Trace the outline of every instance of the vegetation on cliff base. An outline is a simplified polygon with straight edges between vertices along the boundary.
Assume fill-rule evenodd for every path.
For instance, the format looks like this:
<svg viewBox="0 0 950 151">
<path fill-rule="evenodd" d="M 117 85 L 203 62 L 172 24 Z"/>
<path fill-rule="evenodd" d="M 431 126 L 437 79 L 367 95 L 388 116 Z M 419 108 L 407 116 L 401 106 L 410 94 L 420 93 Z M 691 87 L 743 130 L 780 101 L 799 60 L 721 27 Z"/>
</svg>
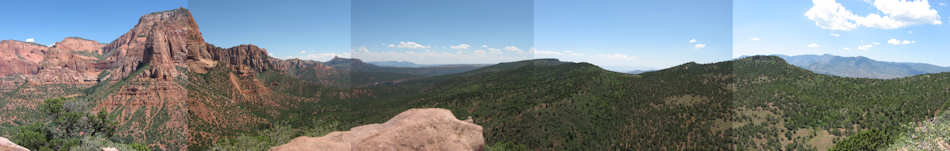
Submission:
<svg viewBox="0 0 950 151">
<path fill-rule="evenodd" d="M 12 140 L 18 144 L 31 149 L 40 151 L 53 150 L 69 150 L 78 148 L 103 147 L 121 147 L 123 146 L 139 150 L 148 150 L 143 145 L 133 144 L 129 145 L 112 142 L 104 138 L 111 138 L 116 130 L 118 123 L 112 119 L 116 118 L 101 110 L 95 114 L 90 114 L 69 105 L 68 101 L 77 101 L 72 99 L 60 98 L 46 99 L 39 109 L 48 116 L 42 121 L 16 127 L 17 132 L 13 135 Z M 117 146 L 102 146 L 111 144 Z"/>
</svg>

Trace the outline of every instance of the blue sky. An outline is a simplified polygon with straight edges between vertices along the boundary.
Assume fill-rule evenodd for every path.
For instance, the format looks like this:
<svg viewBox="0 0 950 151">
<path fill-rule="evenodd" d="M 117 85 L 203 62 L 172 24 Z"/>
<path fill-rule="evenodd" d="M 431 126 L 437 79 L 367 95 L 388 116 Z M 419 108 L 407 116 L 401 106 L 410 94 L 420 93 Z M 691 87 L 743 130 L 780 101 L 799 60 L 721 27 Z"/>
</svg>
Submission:
<svg viewBox="0 0 950 151">
<path fill-rule="evenodd" d="M 352 2 L 352 53 L 353 57 L 369 61 L 408 61 L 422 64 L 493 63 L 522 60 L 533 58 L 529 50 L 533 44 L 533 0 L 482 0 L 474 1 L 452 0 L 418 0 L 404 1 L 382 0 L 359 0 Z"/>
<path fill-rule="evenodd" d="M 920 62 L 946 66 L 950 66 L 947 52 L 950 48 L 950 31 L 946 24 L 950 23 L 950 19 L 946 13 L 948 0 L 914 1 L 884 0 L 869 1 L 861 0 L 819 0 L 779 1 L 735 0 L 734 22 L 735 56 L 759 54 L 783 54 L 790 55 L 813 54 L 829 54 L 845 56 L 865 56 L 877 60 L 901 62 Z"/>
<path fill-rule="evenodd" d="M 206 41 L 217 46 L 226 48 L 242 44 L 253 44 L 266 49 L 274 56 L 280 58 L 289 58 L 293 57 L 325 61 L 335 56 L 345 57 L 350 49 L 350 0 L 256 0 L 230 0 L 226 1 L 214 0 L 189 0 L 188 6 L 200 28 Z"/>
<path fill-rule="evenodd" d="M 10 39 L 24 41 L 30 39 L 37 43 L 49 45 L 59 41 L 66 37 L 81 37 L 105 43 L 109 43 L 128 31 L 137 23 L 140 16 L 148 13 L 182 7 L 186 7 L 185 0 L 164 0 L 160 1 L 144 0 L 108 0 L 86 1 L 40 0 L 5 0 L 3 5 L 0 5 L 0 11 L 4 16 L 4 22 L 0 24 L 0 39 Z"/>
<path fill-rule="evenodd" d="M 666 1 L 595 0 L 586 1 L 564 0 L 536 0 L 535 5 L 535 56 L 562 58 L 562 60 L 590 62 L 611 70 L 624 71 L 639 69 L 660 69 L 693 61 L 704 63 L 723 61 L 731 58 L 732 35 L 732 4 L 728 1 L 694 0 Z"/>
</svg>

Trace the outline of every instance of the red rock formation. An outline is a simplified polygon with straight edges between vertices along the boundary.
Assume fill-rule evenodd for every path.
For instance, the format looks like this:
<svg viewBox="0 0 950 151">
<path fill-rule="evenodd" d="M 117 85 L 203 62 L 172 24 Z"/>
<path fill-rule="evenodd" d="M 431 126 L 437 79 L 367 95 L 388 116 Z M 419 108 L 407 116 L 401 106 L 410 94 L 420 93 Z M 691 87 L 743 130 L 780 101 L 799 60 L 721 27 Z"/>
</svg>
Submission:
<svg viewBox="0 0 950 151">
<path fill-rule="evenodd" d="M 212 115 L 217 114 L 203 104 L 195 102 L 202 99 L 189 98 L 188 89 L 178 83 L 188 78 L 186 72 L 204 73 L 211 68 L 222 66 L 232 69 L 242 76 L 253 76 L 257 72 L 285 68 L 279 60 L 268 56 L 266 50 L 253 45 L 243 45 L 225 49 L 214 46 L 205 42 L 197 25 L 188 10 L 181 8 L 173 10 L 153 13 L 143 16 L 133 28 L 105 47 L 106 59 L 99 63 L 103 68 L 111 71 L 107 82 L 112 83 L 127 82 L 118 91 L 101 100 L 97 108 L 106 110 L 110 112 L 119 111 L 119 121 L 124 124 L 128 124 L 132 126 L 121 133 L 126 136 L 142 140 L 146 139 L 159 140 L 158 144 L 150 144 L 165 149 L 186 150 L 191 131 L 188 126 L 189 112 Z M 257 93 L 270 91 L 259 84 L 239 92 Z M 221 122 L 214 117 L 201 117 L 196 120 L 215 120 L 205 122 Z M 153 117 L 167 117 L 167 119 L 157 120 Z M 146 138 L 157 134 L 158 138 Z M 230 99 L 241 99 L 239 96 Z M 161 125 L 156 128 L 151 125 Z M 134 121 L 142 124 L 130 123 Z"/>
<path fill-rule="evenodd" d="M 35 74 L 39 68 L 39 63 L 43 60 L 47 47 L 39 44 L 10 40 L 0 41 L 0 70 L 0 77 L 15 74 Z"/>
<path fill-rule="evenodd" d="M 411 109 L 399 114 L 383 124 L 373 124 L 356 127 L 344 132 L 333 132 L 321 137 L 309 137 L 303 136 L 293 139 L 289 143 L 271 148 L 271 151 L 345 151 L 408 150 L 451 150 L 455 151 L 468 150 L 480 150 L 484 142 L 482 127 L 471 122 L 458 120 L 448 109 L 428 108 L 426 109 Z"/>
<path fill-rule="evenodd" d="M 53 47 L 64 50 L 68 50 L 86 52 L 97 54 L 102 54 L 102 49 L 106 45 L 92 40 L 90 40 L 77 37 L 68 37 L 63 40 L 54 44 Z"/>
<path fill-rule="evenodd" d="M 210 116 L 230 114 L 219 112 L 208 107 L 228 107 L 228 104 L 211 104 L 222 98 L 211 98 L 189 97 L 189 90 L 180 83 L 186 82 L 188 72 L 204 73 L 213 68 L 222 67 L 229 69 L 236 75 L 232 77 L 235 89 L 241 94 L 230 96 L 231 102 L 237 100 L 270 107 L 279 105 L 275 103 L 266 84 L 256 80 L 254 73 L 274 70 L 284 71 L 291 67 L 301 66 L 312 67 L 321 71 L 334 71 L 328 66 L 323 66 L 318 63 L 295 63 L 270 57 L 265 49 L 252 45 L 242 45 L 229 48 L 220 48 L 205 42 L 197 24 L 188 10 L 181 8 L 173 10 L 158 12 L 142 16 L 136 25 L 126 33 L 108 44 L 104 44 L 80 38 L 66 38 L 50 47 L 37 44 L 10 40 L 0 42 L 0 75 L 0 92 L 18 88 L 20 84 L 40 85 L 57 84 L 87 88 L 96 85 L 104 85 L 108 87 L 103 96 L 95 96 L 97 104 L 94 110 L 104 109 L 109 112 L 118 115 L 118 120 L 126 129 L 119 131 L 120 135 L 141 141 L 150 140 L 150 145 L 166 150 L 187 150 L 189 142 L 193 140 L 188 124 L 190 120 L 203 120 L 208 123 L 242 123 L 234 121 L 242 119 L 229 119 Z M 19 91 L 34 91 L 52 96 L 73 94 L 49 93 L 39 89 L 27 89 Z M 214 126 L 230 127 L 235 124 L 210 124 Z M 190 113 L 197 114 L 199 119 L 191 119 Z M 16 100 L 13 102 L 31 102 L 28 100 Z M 244 123 L 259 123 L 256 119 Z M 17 108 L 9 105 L 0 108 Z M 12 121 L 0 121 L 5 124 Z M 320 72 L 316 74 L 330 74 Z M 38 103 L 43 101 L 33 100 Z"/>
</svg>

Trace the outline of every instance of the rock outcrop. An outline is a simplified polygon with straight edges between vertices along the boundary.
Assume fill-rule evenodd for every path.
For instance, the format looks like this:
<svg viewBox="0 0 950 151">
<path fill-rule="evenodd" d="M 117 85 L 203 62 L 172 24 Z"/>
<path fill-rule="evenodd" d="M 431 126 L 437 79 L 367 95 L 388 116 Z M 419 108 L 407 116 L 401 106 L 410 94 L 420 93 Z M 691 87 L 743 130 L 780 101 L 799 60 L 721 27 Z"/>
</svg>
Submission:
<svg viewBox="0 0 950 151">
<path fill-rule="evenodd" d="M 361 126 L 350 129 L 350 131 L 334 132 L 321 137 L 308 137 L 304 136 L 293 139 L 289 143 L 271 148 L 270 151 L 309 151 L 320 150 L 335 151 L 358 150 L 362 151 L 389 150 L 480 150 L 484 143 L 482 132 L 482 127 L 469 121 L 457 120 L 450 110 L 434 108 L 411 109 L 399 114 L 383 124 L 373 124 Z"/>
<path fill-rule="evenodd" d="M 0 151 L 29 151 L 28 149 L 18 145 L 12 142 L 6 138 L 2 137 L 0 137 Z"/>
</svg>

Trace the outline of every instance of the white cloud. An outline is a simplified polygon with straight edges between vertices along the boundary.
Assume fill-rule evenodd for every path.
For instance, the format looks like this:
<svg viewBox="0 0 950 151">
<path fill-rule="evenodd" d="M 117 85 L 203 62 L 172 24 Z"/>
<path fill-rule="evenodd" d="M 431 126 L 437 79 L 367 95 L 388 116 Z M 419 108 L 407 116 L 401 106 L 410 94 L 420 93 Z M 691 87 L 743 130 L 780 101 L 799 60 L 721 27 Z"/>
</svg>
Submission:
<svg viewBox="0 0 950 151">
<path fill-rule="evenodd" d="M 872 42 L 873 45 L 880 45 L 882 43 L 876 42 Z"/>
<path fill-rule="evenodd" d="M 913 34 L 913 31 L 909 31 L 911 30 L 907 31 L 908 34 Z"/>
<path fill-rule="evenodd" d="M 888 44 L 895 45 L 899 45 L 900 43 L 900 41 L 896 39 L 892 38 L 893 39 L 889 39 L 887 42 Z"/>
<path fill-rule="evenodd" d="M 422 49 L 431 48 L 431 46 L 428 46 L 420 44 L 416 42 L 408 41 L 409 42 L 403 41 L 402 41 L 397 44 L 390 44 L 389 47 L 391 48 L 395 47 L 398 48 L 417 49 Z"/>
<path fill-rule="evenodd" d="M 753 37 L 749 39 L 753 41 L 757 41 L 762 40 L 758 37 Z"/>
<path fill-rule="evenodd" d="M 899 40 L 895 38 L 892 38 L 888 40 L 887 43 L 893 45 L 904 45 L 916 43 L 916 41 L 908 40 Z"/>
<path fill-rule="evenodd" d="M 819 44 L 815 43 L 809 43 L 807 46 L 807 47 L 812 48 L 818 48 L 821 46 Z"/>
<path fill-rule="evenodd" d="M 306 52 L 306 50 L 301 50 L 300 49 L 299 54 L 305 54 Z"/>
<path fill-rule="evenodd" d="M 902 44 L 906 45 L 907 44 L 911 44 L 916 43 L 916 41 L 912 41 L 904 40 L 903 39 Z"/>
<path fill-rule="evenodd" d="M 519 53 L 523 52 L 522 50 L 515 46 L 507 46 L 503 48 L 505 50 L 514 52 Z"/>
<path fill-rule="evenodd" d="M 487 48 L 489 46 L 482 44 L 484 45 L 481 45 L 482 48 Z"/>
<path fill-rule="evenodd" d="M 356 50 L 355 48 L 355 52 L 362 53 L 368 53 L 370 52 L 368 48 L 365 46 L 362 46 L 358 47 Z"/>
<path fill-rule="evenodd" d="M 898 0 L 877 0 L 873 2 L 874 7 L 883 15 L 872 13 L 865 16 L 860 16 L 849 11 L 842 5 L 834 0 L 812 0 L 813 6 L 804 15 L 814 22 L 820 28 L 831 30 L 841 30 L 846 31 L 854 29 L 860 26 L 871 28 L 888 29 L 894 29 L 919 24 L 931 24 L 938 25 L 942 24 L 941 18 L 936 10 L 931 8 L 927 0 L 914 1 Z"/>
<path fill-rule="evenodd" d="M 940 6 L 946 6 L 946 3 L 945 2 L 941 2 L 937 4 Z"/>
<path fill-rule="evenodd" d="M 35 42 L 35 39 L 33 38 L 29 38 L 25 39 L 25 42 Z"/>
<path fill-rule="evenodd" d="M 690 38 L 689 43 L 693 44 L 691 43 L 695 43 L 698 41 L 695 39 L 691 39 Z"/>
<path fill-rule="evenodd" d="M 850 50 L 850 48 L 841 48 L 844 50 Z"/>
<path fill-rule="evenodd" d="M 873 45 L 867 44 L 865 45 L 860 45 L 856 48 L 859 50 L 867 50 L 873 47 Z"/>
<path fill-rule="evenodd" d="M 463 44 L 465 43 L 457 45 L 451 46 L 450 47 L 451 49 L 460 50 L 462 50 L 467 49 L 471 47 L 469 44 Z"/>
<path fill-rule="evenodd" d="M 835 37 L 840 37 L 841 35 L 837 33 L 831 33 L 830 36 Z"/>
<path fill-rule="evenodd" d="M 706 46 L 706 44 L 696 44 L 695 43 L 694 48 L 699 49 L 705 48 Z"/>
</svg>

